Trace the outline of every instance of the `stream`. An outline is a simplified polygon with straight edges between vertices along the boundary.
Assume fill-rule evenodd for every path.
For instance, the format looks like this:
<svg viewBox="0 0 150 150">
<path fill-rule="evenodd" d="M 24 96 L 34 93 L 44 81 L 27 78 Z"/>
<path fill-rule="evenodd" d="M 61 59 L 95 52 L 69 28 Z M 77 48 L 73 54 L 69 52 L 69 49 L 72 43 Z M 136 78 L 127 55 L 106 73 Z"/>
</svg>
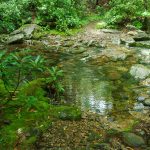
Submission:
<svg viewBox="0 0 150 150">
<path fill-rule="evenodd" d="M 31 45 L 26 44 L 18 46 L 24 48 L 28 47 L 34 50 L 35 53 L 42 54 L 48 62 L 48 66 L 53 66 L 57 65 L 63 70 L 64 74 L 62 81 L 66 92 L 65 95 L 65 102 L 80 107 L 84 115 L 83 119 L 88 119 L 95 115 L 95 118 L 103 118 L 103 122 L 106 130 L 114 129 L 119 131 L 124 131 L 134 125 L 137 120 L 141 120 L 149 122 L 148 117 L 149 119 L 149 106 L 143 105 L 145 100 L 149 99 L 150 93 L 149 78 L 150 74 L 146 75 L 146 68 L 150 69 L 149 63 L 150 57 L 149 53 L 145 55 L 144 50 L 146 53 L 150 50 L 146 48 L 140 48 L 126 47 L 128 46 L 118 44 L 118 39 L 113 37 L 118 37 L 118 33 L 112 36 L 113 40 L 105 40 L 105 45 L 101 44 L 95 40 L 84 41 L 80 39 L 76 40 L 69 38 L 65 38 L 61 39 L 61 37 L 52 38 L 44 38 L 39 41 L 34 41 L 35 43 Z M 45 136 L 43 135 L 44 144 L 39 144 L 41 148 L 48 147 L 44 149 L 58 149 L 59 146 L 65 149 L 77 149 L 81 148 L 86 149 L 90 149 L 89 145 L 81 144 L 80 147 L 73 145 L 69 147 L 70 143 L 64 144 L 65 140 L 61 142 L 56 141 L 51 140 L 56 133 L 49 130 L 53 136 L 51 137 L 46 134 Z M 140 80 L 136 79 L 137 73 L 133 71 L 137 64 L 140 64 L 142 69 L 145 67 L 146 67 L 144 71 L 142 70 L 142 74 L 146 76 L 145 78 L 141 78 L 140 72 L 138 73 Z M 71 126 L 69 122 L 63 123 L 65 122 L 58 122 L 58 127 L 56 122 L 55 128 L 62 126 Z M 18 45 L 7 46 L 11 50 L 17 47 Z M 145 131 L 144 140 L 148 143 L 148 137 Z M 93 130 L 90 128 L 98 128 L 91 125 L 92 127 L 84 130 Z M 77 123 L 78 129 L 83 125 Z M 76 130 L 76 124 L 75 127 L 70 127 Z M 45 142 L 49 146 L 44 146 Z M 95 124 L 100 121 L 94 121 Z M 87 120 L 86 124 L 89 124 L 89 122 Z M 56 135 L 57 139 L 60 135 Z M 45 137 L 49 137 L 45 140 L 44 139 Z M 141 128 L 140 131 L 144 131 Z M 65 148 L 67 144 L 68 148 Z M 63 136 L 59 138 L 63 138 Z M 51 143 L 49 139 L 52 141 Z M 118 147 L 115 149 L 119 149 Z"/>
</svg>

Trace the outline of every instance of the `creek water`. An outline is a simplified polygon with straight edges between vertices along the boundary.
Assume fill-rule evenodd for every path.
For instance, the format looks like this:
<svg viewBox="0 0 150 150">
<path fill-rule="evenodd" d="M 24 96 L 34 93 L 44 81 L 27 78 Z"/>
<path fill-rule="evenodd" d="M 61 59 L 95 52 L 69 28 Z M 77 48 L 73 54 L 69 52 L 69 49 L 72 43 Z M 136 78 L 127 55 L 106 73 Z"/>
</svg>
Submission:
<svg viewBox="0 0 150 150">
<path fill-rule="evenodd" d="M 62 80 L 65 90 L 65 101 L 71 104 L 76 105 L 81 108 L 84 112 L 89 111 L 103 115 L 107 115 L 114 116 L 117 118 L 124 118 L 128 116 L 130 111 L 138 109 L 142 109 L 142 106 L 136 102 L 136 95 L 133 89 L 137 86 L 137 82 L 130 76 L 129 71 L 130 67 L 136 62 L 132 60 L 136 60 L 134 56 L 131 56 L 127 59 L 123 61 L 113 61 L 109 60 L 105 63 L 97 64 L 99 63 L 93 63 L 89 58 L 89 53 L 95 56 L 99 54 L 104 50 L 94 47 L 88 48 L 88 50 L 83 46 L 78 48 L 83 50 L 76 53 L 73 52 L 77 50 L 72 49 L 70 53 L 68 47 L 64 48 L 60 48 L 58 51 L 54 51 L 51 47 L 40 46 L 36 46 L 28 47 L 34 50 L 34 54 L 41 54 L 46 58 L 48 66 L 53 66 L 57 65 L 63 70 L 64 76 Z M 7 47 L 11 50 L 15 49 L 16 47 L 21 48 L 27 48 L 27 45 L 14 45 Z"/>
</svg>

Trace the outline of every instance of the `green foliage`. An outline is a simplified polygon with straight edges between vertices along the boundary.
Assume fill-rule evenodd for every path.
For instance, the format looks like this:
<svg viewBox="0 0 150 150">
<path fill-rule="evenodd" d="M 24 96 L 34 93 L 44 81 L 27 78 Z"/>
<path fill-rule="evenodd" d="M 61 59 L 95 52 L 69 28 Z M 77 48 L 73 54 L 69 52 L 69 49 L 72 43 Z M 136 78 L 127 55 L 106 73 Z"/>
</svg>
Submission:
<svg viewBox="0 0 150 150">
<path fill-rule="evenodd" d="M 142 25 L 140 24 L 144 19 L 144 14 L 147 15 L 149 14 L 146 9 L 150 9 L 145 7 L 146 4 L 148 6 L 147 2 L 145 5 L 145 1 L 141 0 L 132 0 L 134 1 L 128 0 L 111 0 L 109 4 L 110 9 L 105 15 L 105 20 L 106 20 L 108 24 L 112 25 L 113 24 L 125 24 L 129 22 L 135 21 L 135 20 L 139 22 L 133 23 L 135 25 L 139 28 L 141 28 Z"/>
<path fill-rule="evenodd" d="M 50 97 L 52 97 L 56 100 L 60 99 L 60 96 L 63 94 L 64 90 L 64 89 L 60 81 L 60 79 L 63 75 L 63 71 L 58 69 L 58 67 L 52 67 L 51 69 L 47 69 L 49 74 L 49 77 L 45 78 L 45 81 L 48 92 Z"/>
<path fill-rule="evenodd" d="M 5 1 L 0 1 L 0 32 L 6 31 L 4 32 L 10 32 L 17 28 L 18 27 L 23 23 L 28 23 L 26 22 L 31 21 L 31 15 L 29 11 L 25 11 L 29 8 L 30 4 L 30 0 L 9 0 Z"/>
<path fill-rule="evenodd" d="M 69 28 L 76 27 L 80 26 L 80 15 L 81 15 L 80 11 L 83 10 L 83 6 L 85 5 L 79 5 L 84 2 L 79 2 L 78 5 L 75 1 L 69 0 L 50 0 L 52 1 L 46 0 L 39 0 L 38 5 L 38 21 L 42 23 L 42 22 L 51 23 L 52 26 L 56 26 L 56 28 L 62 31 L 64 31 L 68 29 Z"/>
<path fill-rule="evenodd" d="M 5 88 L 4 84 L 2 80 L 0 80 L 0 100 L 4 99 L 8 97 L 8 94 Z"/>
<path fill-rule="evenodd" d="M 32 79 L 36 78 L 36 73 L 41 71 L 42 73 L 44 66 L 44 60 L 39 56 L 38 56 L 34 58 L 30 55 L 27 55 L 28 53 L 27 49 L 26 51 L 20 52 L 7 54 L 6 51 L 4 51 L 0 52 L 0 78 L 3 82 L 6 90 L 10 95 L 10 99 L 12 99 L 12 97 L 18 89 L 21 84 L 29 79 L 29 77 Z"/>
<path fill-rule="evenodd" d="M 135 21 L 132 23 L 137 29 L 141 29 L 143 26 L 143 24 L 139 21 L 135 20 L 137 21 Z"/>
<path fill-rule="evenodd" d="M 46 26 L 48 25 L 56 27 L 58 30 L 65 31 L 69 28 L 78 27 L 80 26 L 80 18 L 84 15 L 83 11 L 85 10 L 85 2 L 76 0 L 75 1 L 69 0 L 38 0 L 34 1 L 28 0 L 7 0 L 9 1 L 4 1 L 0 2 L 0 32 L 10 32 L 22 25 L 28 23 L 30 23 L 34 21 L 35 23 L 40 24 Z M 36 18 L 35 20 L 32 18 Z"/>
</svg>

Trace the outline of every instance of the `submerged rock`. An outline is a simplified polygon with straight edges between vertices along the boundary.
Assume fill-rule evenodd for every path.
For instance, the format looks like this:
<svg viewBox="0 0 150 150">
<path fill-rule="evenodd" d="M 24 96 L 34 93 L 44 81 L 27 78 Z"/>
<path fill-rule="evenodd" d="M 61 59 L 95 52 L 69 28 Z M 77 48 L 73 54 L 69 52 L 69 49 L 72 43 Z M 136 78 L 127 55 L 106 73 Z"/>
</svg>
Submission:
<svg viewBox="0 0 150 150">
<path fill-rule="evenodd" d="M 121 49 L 107 49 L 103 51 L 102 54 L 103 55 L 107 56 L 109 58 L 114 61 L 121 60 L 125 60 L 127 58 L 127 54 Z"/>
<path fill-rule="evenodd" d="M 123 139 L 124 143 L 125 143 L 130 146 L 133 147 L 139 147 L 146 144 L 145 143 L 145 142 L 143 138 L 133 133 L 123 133 Z"/>
<path fill-rule="evenodd" d="M 139 64 L 136 64 L 132 66 L 130 70 L 130 74 L 136 79 L 144 79 L 150 75 L 150 69 L 143 65 Z"/>
</svg>

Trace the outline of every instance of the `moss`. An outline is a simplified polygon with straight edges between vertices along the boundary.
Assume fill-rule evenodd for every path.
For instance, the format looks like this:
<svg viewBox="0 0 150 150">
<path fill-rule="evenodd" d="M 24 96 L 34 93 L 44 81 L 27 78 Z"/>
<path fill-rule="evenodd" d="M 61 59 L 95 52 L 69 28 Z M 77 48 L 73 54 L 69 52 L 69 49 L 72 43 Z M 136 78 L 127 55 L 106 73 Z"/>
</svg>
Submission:
<svg viewBox="0 0 150 150">
<path fill-rule="evenodd" d="M 5 88 L 2 80 L 0 80 L 0 99 L 5 99 L 8 95 L 8 93 Z"/>
<path fill-rule="evenodd" d="M 20 89 L 20 90 L 19 94 L 22 95 L 29 96 L 33 96 L 34 94 L 34 97 L 37 93 L 37 91 L 41 91 L 42 93 L 42 90 L 44 95 L 44 90 L 43 92 L 42 88 L 44 85 L 44 81 L 43 83 L 44 79 L 40 78 L 36 80 L 34 80 L 28 83 Z"/>
<path fill-rule="evenodd" d="M 77 120 L 81 119 L 81 110 L 75 107 L 69 106 L 58 106 L 50 105 L 48 101 L 48 98 L 45 97 L 45 91 L 43 90 L 44 84 L 44 79 L 39 79 L 32 81 L 20 88 L 20 90 L 15 100 L 9 102 L 6 107 L 3 108 L 3 114 L 4 114 L 2 118 L 2 127 L 0 130 L 0 149 L 11 149 L 17 142 L 17 148 L 22 149 L 28 149 L 32 147 L 33 143 L 35 143 L 37 137 L 48 128 L 51 126 L 52 120 L 62 119 L 63 120 Z M 3 120 L 9 120 L 9 124 L 5 124 L 4 125 Z M 18 134 L 19 130 L 21 131 L 21 134 Z M 25 136 L 29 134 L 29 136 Z"/>
<path fill-rule="evenodd" d="M 49 34 L 49 31 L 42 31 L 38 32 L 34 32 L 32 36 L 32 39 L 38 40 L 39 39 L 43 37 L 44 37 Z"/>
<path fill-rule="evenodd" d="M 67 106 L 51 106 L 50 112 L 51 110 L 53 112 L 53 116 L 62 120 L 80 120 L 82 115 L 81 110 L 75 107 Z"/>
</svg>

